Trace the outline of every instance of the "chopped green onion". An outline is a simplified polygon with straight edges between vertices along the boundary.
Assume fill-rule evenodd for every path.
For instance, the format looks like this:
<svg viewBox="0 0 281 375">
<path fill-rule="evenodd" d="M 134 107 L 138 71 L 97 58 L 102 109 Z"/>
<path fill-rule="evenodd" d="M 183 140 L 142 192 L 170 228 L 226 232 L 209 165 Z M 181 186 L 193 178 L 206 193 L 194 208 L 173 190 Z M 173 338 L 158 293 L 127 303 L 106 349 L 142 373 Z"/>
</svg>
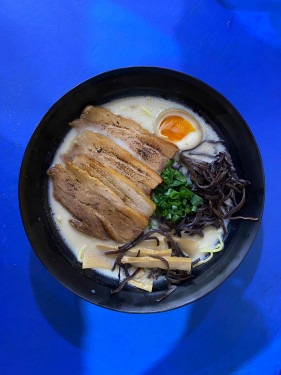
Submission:
<svg viewBox="0 0 281 375">
<path fill-rule="evenodd" d="M 193 206 L 197 206 L 200 202 L 201 203 L 203 199 L 200 197 L 198 195 L 194 194 L 190 201 L 191 201 L 191 203 Z"/>
<path fill-rule="evenodd" d="M 186 177 L 179 171 L 171 168 L 173 161 L 171 160 L 166 166 L 164 170 L 160 173 L 163 179 L 163 183 L 158 186 L 153 192 L 152 199 L 156 205 L 156 215 L 164 217 L 168 220 L 175 223 L 190 213 L 196 212 L 198 205 L 204 200 L 190 190 L 191 184 L 188 182 Z"/>
</svg>

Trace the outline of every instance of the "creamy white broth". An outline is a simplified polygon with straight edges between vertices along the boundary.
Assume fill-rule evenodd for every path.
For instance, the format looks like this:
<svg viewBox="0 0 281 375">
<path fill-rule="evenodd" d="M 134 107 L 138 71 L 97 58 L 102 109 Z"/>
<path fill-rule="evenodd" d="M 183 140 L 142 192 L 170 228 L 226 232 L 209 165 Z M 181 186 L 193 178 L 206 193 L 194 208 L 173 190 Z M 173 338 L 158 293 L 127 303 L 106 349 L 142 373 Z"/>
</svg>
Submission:
<svg viewBox="0 0 281 375">
<path fill-rule="evenodd" d="M 171 108 L 176 108 L 186 110 L 194 116 L 199 122 L 203 131 L 203 136 L 202 140 L 212 140 L 219 141 L 220 139 L 214 130 L 200 117 L 190 109 L 178 103 L 159 98 L 146 96 L 141 96 L 137 97 L 129 97 L 116 100 L 106 103 L 102 107 L 109 109 L 114 113 L 133 120 L 152 133 L 155 133 L 154 124 L 156 119 L 160 113 Z M 77 258 L 81 250 L 90 251 L 95 251 L 95 247 L 97 243 L 102 243 L 112 245 L 118 244 L 114 240 L 105 241 L 89 236 L 75 229 L 69 222 L 72 216 L 62 205 L 53 198 L 51 180 L 49 183 L 49 201 L 54 220 L 58 230 L 67 245 Z M 199 242 L 198 251 L 193 255 L 193 260 L 198 258 L 204 259 L 205 255 L 200 252 L 200 248 L 214 248 L 218 241 L 218 236 L 222 234 L 222 229 L 206 228 L 204 237 L 194 236 L 191 238 Z M 52 165 L 64 162 L 60 156 L 69 149 L 74 139 L 78 133 L 73 127 L 68 133 L 57 151 L 54 158 Z M 204 143 L 195 149 L 198 152 L 202 152 L 215 155 L 219 152 L 226 151 L 223 144 L 212 144 Z M 105 269 L 95 269 L 99 272 L 109 277 L 115 278 L 119 275 L 117 271 L 112 272 Z M 210 161 L 210 159 L 202 156 L 189 156 L 203 160 Z M 122 147 L 128 149 L 121 141 L 113 140 Z M 184 233 L 182 237 L 188 237 Z"/>
</svg>

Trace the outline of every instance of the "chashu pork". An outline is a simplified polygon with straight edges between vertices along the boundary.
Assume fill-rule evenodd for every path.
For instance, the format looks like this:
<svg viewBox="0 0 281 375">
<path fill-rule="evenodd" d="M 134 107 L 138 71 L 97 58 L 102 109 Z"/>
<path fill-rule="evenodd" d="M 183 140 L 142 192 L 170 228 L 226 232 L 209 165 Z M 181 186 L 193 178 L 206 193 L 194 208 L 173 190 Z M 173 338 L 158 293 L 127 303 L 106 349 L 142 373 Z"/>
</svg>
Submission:
<svg viewBox="0 0 281 375">
<path fill-rule="evenodd" d="M 85 171 L 67 161 L 65 167 L 61 165 L 56 165 L 49 170 L 48 174 L 52 177 L 54 190 L 54 197 L 64 205 L 76 218 L 71 222 L 76 228 L 93 236 L 105 239 L 112 238 L 118 242 L 125 243 L 129 242 L 136 238 L 144 229 L 148 223 L 148 219 L 130 208 L 110 189 L 99 180 L 91 176 Z"/>
<path fill-rule="evenodd" d="M 162 180 L 161 176 L 147 165 L 141 162 L 127 151 L 120 147 L 114 142 L 108 138 L 98 133 L 88 130 L 81 133 L 75 138 L 69 151 L 63 155 L 63 160 L 73 161 L 76 155 L 81 154 L 88 156 L 90 158 L 98 161 L 107 167 L 110 167 L 131 180 L 145 193 L 149 195 L 152 189 L 154 189 Z"/>
<path fill-rule="evenodd" d="M 70 123 L 70 125 L 75 127 L 79 131 L 92 127 L 97 131 L 116 141 L 120 140 L 124 144 L 142 161 L 158 172 L 160 172 L 168 162 L 175 154 L 178 150 L 178 147 L 174 144 L 165 140 L 162 138 L 150 133 L 133 120 L 124 118 L 122 116 L 113 114 L 110 110 L 103 108 L 89 105 L 83 111 L 80 118 Z"/>
<path fill-rule="evenodd" d="M 75 228 L 89 235 L 102 239 L 107 240 L 111 238 L 102 223 L 102 221 L 93 209 L 77 199 L 76 194 L 77 188 L 74 180 L 73 182 L 61 164 L 58 164 L 49 169 L 47 173 L 51 176 L 53 184 L 53 194 L 54 198 L 58 201 L 75 216 L 69 221 Z"/>
<path fill-rule="evenodd" d="M 88 172 L 90 176 L 98 178 L 102 183 L 108 187 L 118 195 L 122 200 L 128 206 L 139 213 L 145 216 L 151 216 L 156 208 L 155 204 L 143 192 L 137 185 L 113 169 L 105 166 L 98 161 L 93 159 L 91 159 L 84 155 L 76 155 L 73 161 L 73 164 L 82 169 Z"/>
</svg>

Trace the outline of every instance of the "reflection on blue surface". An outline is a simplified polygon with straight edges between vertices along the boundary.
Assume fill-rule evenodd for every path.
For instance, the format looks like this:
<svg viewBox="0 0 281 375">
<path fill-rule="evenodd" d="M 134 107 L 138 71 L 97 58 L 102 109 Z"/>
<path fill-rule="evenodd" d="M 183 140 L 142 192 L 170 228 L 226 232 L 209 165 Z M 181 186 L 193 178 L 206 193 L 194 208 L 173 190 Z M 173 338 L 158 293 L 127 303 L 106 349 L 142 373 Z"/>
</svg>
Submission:
<svg viewBox="0 0 281 375">
<path fill-rule="evenodd" d="M 0 262 L 1 302 L 0 367 L 3 374 L 60 374 L 172 374 L 279 374 L 281 369 L 280 273 L 281 255 L 279 242 L 274 235 L 279 232 L 280 217 L 279 190 L 281 179 L 279 151 L 280 147 L 281 37 L 281 1 L 198 0 L 165 2 L 144 0 L 140 2 L 111 0 L 43 2 L 24 2 L 3 0 L 0 12 L 1 53 L 0 118 L 1 237 Z M 267 200 L 262 230 L 245 261 L 228 281 L 208 296 L 188 307 L 158 315 L 139 316 L 116 313 L 93 306 L 77 298 L 57 283 L 42 266 L 32 251 L 23 231 L 18 210 L 17 193 L 17 179 L 22 156 L 27 143 L 36 125 L 50 106 L 64 93 L 80 82 L 104 70 L 133 65 L 154 65 L 177 69 L 200 78 L 217 89 L 235 105 L 248 122 L 259 144 L 265 166 L 267 185 Z"/>
<path fill-rule="evenodd" d="M 88 26 L 87 30 L 89 35 L 87 60 L 100 71 L 109 70 L 113 68 L 138 65 L 159 66 L 165 65 L 171 61 L 176 62 L 179 56 L 180 50 L 174 38 L 172 27 L 167 24 L 169 32 L 163 30 L 159 30 L 158 25 L 164 21 L 169 22 L 166 18 L 161 19 L 162 13 L 158 5 L 152 3 L 142 4 L 141 11 L 145 7 L 148 12 L 152 9 L 155 10 L 152 23 L 143 18 L 141 14 L 130 9 L 135 4 L 126 4 L 126 2 L 104 1 L 94 1 L 87 16 Z M 107 32 L 104 34 L 104 25 L 107 24 Z"/>
<path fill-rule="evenodd" d="M 269 0 L 265 1 L 257 0 L 218 0 L 221 5 L 227 9 L 235 10 L 235 16 L 244 26 L 248 32 L 254 35 L 265 43 L 277 48 L 281 48 L 281 4 L 280 0 Z"/>
</svg>

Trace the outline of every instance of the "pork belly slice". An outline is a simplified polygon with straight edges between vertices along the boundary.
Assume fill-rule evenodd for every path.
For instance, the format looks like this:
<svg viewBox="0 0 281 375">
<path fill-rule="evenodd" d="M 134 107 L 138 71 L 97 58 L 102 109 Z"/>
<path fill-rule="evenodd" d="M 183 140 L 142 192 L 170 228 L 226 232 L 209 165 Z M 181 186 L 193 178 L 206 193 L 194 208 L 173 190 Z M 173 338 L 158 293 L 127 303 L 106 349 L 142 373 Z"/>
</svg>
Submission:
<svg viewBox="0 0 281 375">
<path fill-rule="evenodd" d="M 111 238 L 121 243 L 126 243 L 131 241 L 137 237 L 144 229 L 148 223 L 148 219 L 130 208 L 110 189 L 106 186 L 98 179 L 90 176 L 87 172 L 74 165 L 70 162 L 66 162 L 66 166 L 57 165 L 51 168 L 48 173 L 52 177 L 54 186 L 55 196 L 79 221 L 85 223 L 87 232 L 85 233 L 98 237 L 96 229 L 94 225 L 98 218 L 100 225 L 108 235 L 105 239 Z M 77 229 L 84 231 L 85 226 L 77 225 L 75 219 L 73 222 Z M 69 195 L 69 199 L 61 200 L 61 196 Z M 92 220 L 91 216 L 95 217 Z"/>
<path fill-rule="evenodd" d="M 102 223 L 102 221 L 91 207 L 86 205 L 77 198 L 77 183 L 71 179 L 66 170 L 59 164 L 58 164 L 48 170 L 47 174 L 51 176 L 53 184 L 53 196 L 58 201 L 75 216 L 70 222 L 75 228 L 89 235 L 106 240 L 110 239 L 109 235 Z"/>
<path fill-rule="evenodd" d="M 149 132 L 133 120 L 124 118 L 122 116 L 113 114 L 110 110 L 104 108 L 91 106 L 89 105 L 82 112 L 80 119 L 73 121 L 70 125 L 75 127 L 79 131 L 92 127 L 97 131 L 113 139 L 118 143 L 118 140 L 125 144 L 129 149 L 133 153 L 142 161 L 158 172 L 162 170 L 167 163 L 175 154 L 178 150 L 178 147 L 174 144 Z"/>
<path fill-rule="evenodd" d="M 127 151 L 120 147 L 114 142 L 108 138 L 98 133 L 88 130 L 86 130 L 78 135 L 73 142 L 69 151 L 63 155 L 64 160 L 73 161 L 76 155 L 81 154 L 85 155 L 92 159 L 97 160 L 105 166 L 110 167 L 129 179 L 137 185 L 144 193 L 149 194 L 162 180 L 161 176 L 147 165 L 141 162 Z"/>
<path fill-rule="evenodd" d="M 102 183 L 108 187 L 117 194 L 124 203 L 132 209 L 143 215 L 148 217 L 152 215 L 156 207 L 152 200 L 148 198 L 140 188 L 134 183 L 113 169 L 105 166 L 96 160 L 91 159 L 84 155 L 76 155 L 73 161 L 73 164 L 82 169 L 88 172 L 90 176 L 98 178 Z"/>
</svg>

